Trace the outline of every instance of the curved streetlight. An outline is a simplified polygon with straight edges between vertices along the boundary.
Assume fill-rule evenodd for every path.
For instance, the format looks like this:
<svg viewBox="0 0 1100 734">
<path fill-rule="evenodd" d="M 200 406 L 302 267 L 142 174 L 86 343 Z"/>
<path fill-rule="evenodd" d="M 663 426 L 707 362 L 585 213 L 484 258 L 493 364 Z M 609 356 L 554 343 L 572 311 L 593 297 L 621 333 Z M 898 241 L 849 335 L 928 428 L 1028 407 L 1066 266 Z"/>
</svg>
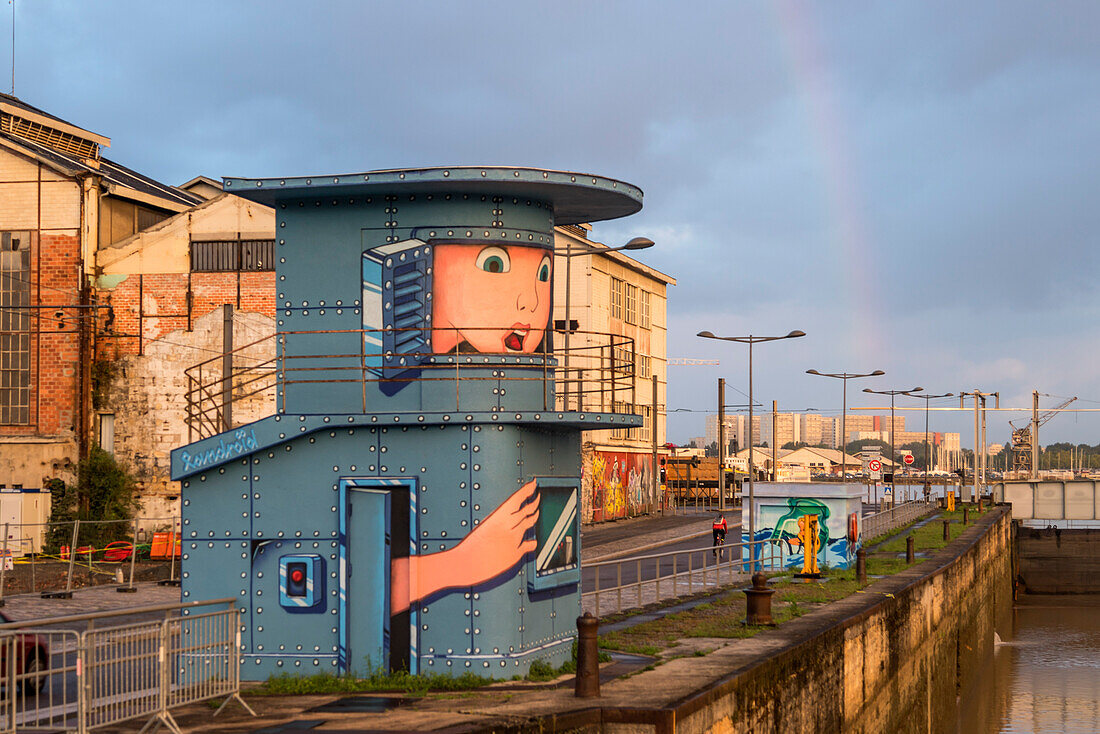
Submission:
<svg viewBox="0 0 1100 734">
<path fill-rule="evenodd" d="M 869 388 L 864 388 L 862 392 L 886 395 L 891 396 L 890 453 L 890 459 L 892 466 L 891 477 L 896 471 L 896 460 L 895 437 L 896 430 L 895 419 L 895 397 L 898 395 L 905 395 L 923 390 L 923 387 L 915 387 L 908 390 L 888 390 L 880 391 Z M 892 480 L 891 487 L 894 502 L 896 500 L 896 482 Z"/>
<path fill-rule="evenodd" d="M 845 473 L 846 465 L 846 445 L 847 441 L 846 430 L 846 385 L 848 380 L 858 378 L 882 376 L 886 373 L 881 370 L 876 370 L 870 373 L 824 373 L 814 369 L 810 369 L 805 372 L 812 375 L 841 379 L 844 387 L 843 392 L 842 414 L 841 435 L 839 443 L 841 458 L 841 474 L 842 478 Z"/>
<path fill-rule="evenodd" d="M 783 336 L 718 336 L 710 331 L 702 331 L 697 334 L 698 337 L 748 344 L 749 414 L 747 432 L 748 442 L 749 506 L 749 535 L 750 561 L 755 560 L 755 553 L 754 482 L 753 445 L 752 437 L 753 427 L 753 367 L 752 346 L 757 343 L 802 337 L 806 335 L 804 331 L 794 330 Z M 720 506 L 724 501 L 724 467 L 719 466 L 719 488 Z M 719 423 L 720 429 L 722 424 L 720 417 Z"/>
<path fill-rule="evenodd" d="M 569 377 L 569 342 L 572 329 L 570 316 L 571 304 L 571 262 L 573 257 L 619 251 L 647 249 L 654 246 L 654 241 L 644 237 L 635 237 L 623 245 L 615 247 L 595 247 L 588 245 L 574 248 L 572 247 L 561 250 L 555 248 L 554 253 L 555 257 L 561 257 L 566 259 L 565 316 L 565 326 L 563 362 L 566 377 L 565 386 L 564 406 L 567 411 L 569 407 L 570 382 Z M 655 414 L 652 428 L 656 434 Z"/>
<path fill-rule="evenodd" d="M 929 436 L 929 400 L 941 398 L 954 397 L 954 393 L 950 393 L 935 395 L 926 394 L 922 395 L 910 394 L 909 397 L 919 398 L 925 400 L 925 439 L 926 449 L 924 477 L 924 481 L 925 489 L 930 492 L 930 486 L 928 482 L 928 472 L 931 461 L 931 450 Z"/>
</svg>

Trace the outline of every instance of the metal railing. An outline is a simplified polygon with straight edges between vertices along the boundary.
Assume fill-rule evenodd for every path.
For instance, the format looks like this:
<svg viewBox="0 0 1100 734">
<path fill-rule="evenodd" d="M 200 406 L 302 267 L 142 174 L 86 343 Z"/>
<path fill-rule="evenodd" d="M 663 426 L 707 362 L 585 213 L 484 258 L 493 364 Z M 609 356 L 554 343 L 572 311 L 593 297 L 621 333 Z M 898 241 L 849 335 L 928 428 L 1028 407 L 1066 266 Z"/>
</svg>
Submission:
<svg viewBox="0 0 1100 734">
<path fill-rule="evenodd" d="M 240 646 L 239 613 L 233 598 L 160 605 L 0 625 L 0 651 L 3 655 L 0 700 L 0 732 L 59 731 L 83 733 L 133 719 L 147 719 L 146 729 L 155 722 L 177 732 L 181 731 L 170 713 L 173 708 L 206 700 L 225 698 L 215 715 L 232 699 L 255 715 L 240 697 Z M 96 627 L 97 621 L 161 613 L 163 618 L 107 627 Z M 225 605 L 227 609 L 191 613 L 195 608 Z M 86 622 L 85 630 L 56 628 Z"/>
<path fill-rule="evenodd" d="M 785 570 L 784 544 L 762 539 L 754 543 L 756 555 L 754 562 L 744 557 L 747 543 L 731 543 L 717 548 L 705 547 L 585 564 L 583 570 L 592 572 L 595 579 L 594 590 L 582 593 L 582 610 L 601 616 L 638 608 L 664 600 L 684 597 L 746 581 L 754 569 L 776 572 Z M 614 569 L 614 580 L 610 586 L 602 585 L 600 571 L 604 569 Z M 633 578 L 624 581 L 624 572 Z"/>
<path fill-rule="evenodd" d="M 867 540 L 880 536 L 890 531 L 910 523 L 936 510 L 939 506 L 938 502 L 919 500 L 910 501 L 862 518 L 862 537 Z"/>
<path fill-rule="evenodd" d="M 440 353 L 430 351 L 435 335 L 446 332 L 450 342 L 466 343 L 462 336 L 480 332 L 508 333 L 506 329 L 489 327 L 308 331 L 279 332 L 185 369 L 187 381 L 186 418 L 191 442 L 284 410 L 287 386 L 311 384 L 359 384 L 362 412 L 368 409 L 367 384 L 386 383 L 390 389 L 412 382 L 454 382 L 454 410 L 483 410 L 460 387 L 474 381 L 542 383 L 541 396 L 531 410 L 560 410 L 634 413 L 635 393 L 635 347 L 633 339 L 621 335 L 577 330 L 570 331 L 570 349 L 551 348 L 554 333 L 564 335 L 564 330 L 545 329 L 546 336 L 535 352 L 472 353 L 462 350 Z M 496 370 L 503 360 L 522 369 Z M 356 351 L 329 352 L 324 350 L 355 345 Z"/>
</svg>

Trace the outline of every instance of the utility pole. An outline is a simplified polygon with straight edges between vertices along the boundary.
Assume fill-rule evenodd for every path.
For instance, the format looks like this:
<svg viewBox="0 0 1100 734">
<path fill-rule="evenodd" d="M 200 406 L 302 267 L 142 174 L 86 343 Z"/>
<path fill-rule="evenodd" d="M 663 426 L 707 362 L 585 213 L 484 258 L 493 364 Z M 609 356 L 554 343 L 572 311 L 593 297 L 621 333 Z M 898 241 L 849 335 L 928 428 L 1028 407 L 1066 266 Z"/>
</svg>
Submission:
<svg viewBox="0 0 1100 734">
<path fill-rule="evenodd" d="M 223 344 L 222 367 L 222 410 L 223 426 L 222 430 L 229 431 L 233 429 L 232 404 L 233 358 L 234 345 L 233 336 L 234 310 L 233 304 L 223 304 Z"/>
<path fill-rule="evenodd" d="M 652 495 L 651 506 L 651 513 L 656 515 L 659 507 L 663 515 L 663 504 L 659 504 L 661 497 L 659 490 L 660 484 L 660 470 L 658 460 L 658 376 L 655 372 L 652 376 L 651 443 L 652 454 L 651 458 L 652 464 L 652 472 L 651 491 Z"/>
<path fill-rule="evenodd" d="M 773 399 L 772 422 L 772 482 L 778 482 L 778 474 L 777 453 L 778 449 L 777 432 L 777 401 Z"/>
<path fill-rule="evenodd" d="M 725 406 L 725 378 L 718 378 L 718 385 L 718 468 L 718 497 L 719 511 L 724 512 L 725 508 L 724 496 L 725 492 L 725 484 L 724 465 L 726 445 L 725 438 L 724 410 Z"/>
<path fill-rule="evenodd" d="M 1038 439 L 1039 422 L 1038 418 L 1039 400 L 1039 394 L 1036 389 L 1033 393 L 1033 403 L 1031 427 L 1031 471 L 1030 479 L 1037 480 L 1039 476 L 1038 465 L 1039 458 Z"/>
<path fill-rule="evenodd" d="M 986 449 L 985 418 L 986 397 L 995 397 L 997 410 L 999 407 L 999 392 L 983 392 L 979 390 L 974 390 L 969 392 L 960 392 L 960 408 L 965 408 L 965 400 L 967 396 L 974 397 L 974 428 L 975 432 L 974 453 L 974 475 L 973 486 L 974 498 L 965 498 L 966 503 L 981 496 L 981 489 L 985 483 L 985 475 L 987 466 Z"/>
</svg>

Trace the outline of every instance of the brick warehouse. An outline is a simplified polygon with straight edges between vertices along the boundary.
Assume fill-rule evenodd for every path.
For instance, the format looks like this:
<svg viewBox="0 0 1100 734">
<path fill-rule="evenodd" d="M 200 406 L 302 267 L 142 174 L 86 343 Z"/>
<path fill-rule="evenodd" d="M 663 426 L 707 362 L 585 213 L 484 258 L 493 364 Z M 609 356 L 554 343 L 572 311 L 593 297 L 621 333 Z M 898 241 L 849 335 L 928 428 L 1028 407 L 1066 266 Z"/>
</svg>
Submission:
<svg viewBox="0 0 1100 734">
<path fill-rule="evenodd" d="M 135 472 L 146 500 L 143 514 L 164 516 L 178 513 L 166 479 L 168 451 L 188 439 L 183 421 L 186 368 L 222 350 L 229 331 L 239 346 L 273 332 L 274 265 L 265 259 L 274 225 L 269 209 L 222 193 L 216 183 L 201 177 L 179 187 L 164 185 L 101 156 L 110 139 L 61 120 L 14 97 L 0 94 L 0 523 L 42 523 L 48 515 L 48 499 L 39 494 L 49 477 L 71 480 L 74 465 L 94 441 L 111 450 Z"/>
<path fill-rule="evenodd" d="M 201 176 L 177 187 L 159 183 L 101 157 L 100 152 L 111 140 L 63 121 L 14 98 L 0 94 L 0 231 L 23 241 L 18 247 L 6 243 L 0 266 L 4 287 L 0 300 L 0 522 L 44 522 L 49 499 L 36 494 L 50 476 L 71 479 L 75 463 L 93 442 L 113 451 L 138 479 L 144 518 L 178 516 L 179 483 L 169 481 L 169 451 L 194 439 L 194 426 L 187 425 L 188 371 L 208 359 L 202 370 L 225 370 L 222 353 L 233 350 L 233 416 L 209 415 L 211 421 L 240 426 L 276 411 L 271 388 L 242 401 L 242 393 L 263 385 L 241 384 L 240 372 L 271 362 L 275 352 L 275 216 L 268 206 L 223 192 L 221 183 Z M 621 281 L 624 272 L 657 273 L 620 252 L 573 262 L 575 279 L 573 316 L 602 313 L 611 319 L 607 283 L 593 290 L 586 268 L 609 258 Z M 648 478 L 618 487 L 607 476 L 599 513 L 591 490 L 582 495 L 583 519 L 590 521 L 647 512 Z M 626 277 L 631 286 L 653 293 L 653 341 L 636 371 L 642 381 L 652 373 L 665 385 L 664 285 L 676 281 L 659 273 L 660 286 Z M 649 458 L 653 423 L 663 437 L 664 413 L 645 412 L 645 428 L 612 434 L 615 451 L 634 449 L 643 461 Z M 555 249 L 573 252 L 580 246 L 573 228 L 555 228 Z M 586 437 L 585 487 L 593 488 L 592 443 Z M 564 325 L 566 299 L 559 295 L 554 317 Z M 607 246 L 581 237 L 584 246 L 596 254 Z M 617 497 L 618 515 L 602 506 Z M 600 329 L 615 330 L 596 317 Z M 638 389 L 644 404 L 650 391 Z"/>
</svg>

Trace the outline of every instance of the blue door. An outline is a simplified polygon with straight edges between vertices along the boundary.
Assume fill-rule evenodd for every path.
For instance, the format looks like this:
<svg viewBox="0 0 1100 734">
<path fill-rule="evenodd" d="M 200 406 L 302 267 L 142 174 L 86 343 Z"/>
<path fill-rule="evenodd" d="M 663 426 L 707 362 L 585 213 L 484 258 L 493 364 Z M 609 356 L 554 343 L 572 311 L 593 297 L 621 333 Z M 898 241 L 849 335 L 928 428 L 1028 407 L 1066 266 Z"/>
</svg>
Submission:
<svg viewBox="0 0 1100 734">
<path fill-rule="evenodd" d="M 346 492 L 342 554 L 345 601 L 341 614 L 342 638 L 345 644 L 344 670 L 365 675 L 373 670 L 388 671 L 390 666 L 390 564 L 391 560 L 390 513 L 391 498 L 389 489 L 366 487 L 364 479 L 344 482 Z"/>
</svg>

